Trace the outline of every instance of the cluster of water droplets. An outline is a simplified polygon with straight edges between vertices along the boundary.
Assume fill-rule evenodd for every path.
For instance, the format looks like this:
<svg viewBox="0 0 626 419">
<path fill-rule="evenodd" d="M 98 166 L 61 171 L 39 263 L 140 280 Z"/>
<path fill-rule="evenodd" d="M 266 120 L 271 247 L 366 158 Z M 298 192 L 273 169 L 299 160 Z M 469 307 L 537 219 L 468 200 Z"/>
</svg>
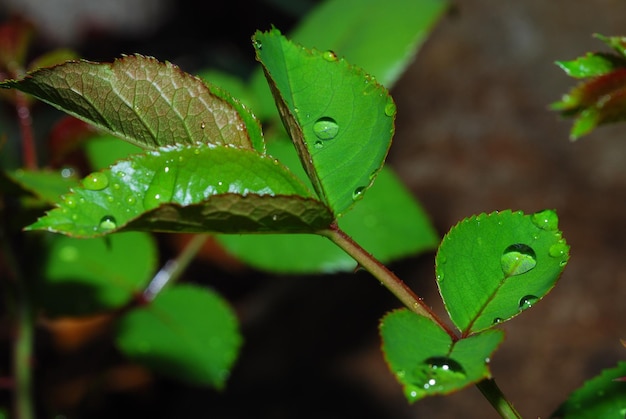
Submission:
<svg viewBox="0 0 626 419">
<path fill-rule="evenodd" d="M 396 373 L 399 380 L 405 384 L 405 391 L 408 398 L 412 400 L 417 400 L 429 394 L 441 394 L 459 387 L 467 378 L 466 373 L 462 366 L 458 362 L 451 358 L 450 357 L 432 357 L 425 360 L 412 371 L 400 371 Z"/>
</svg>

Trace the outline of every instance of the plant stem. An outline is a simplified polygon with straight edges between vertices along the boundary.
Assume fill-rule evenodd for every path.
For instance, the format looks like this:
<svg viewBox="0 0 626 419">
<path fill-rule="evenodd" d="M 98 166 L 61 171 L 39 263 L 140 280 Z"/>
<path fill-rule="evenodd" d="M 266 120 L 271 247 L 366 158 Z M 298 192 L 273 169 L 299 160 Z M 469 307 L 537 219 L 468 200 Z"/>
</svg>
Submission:
<svg viewBox="0 0 626 419">
<path fill-rule="evenodd" d="M 21 289 L 16 292 L 20 295 L 16 302 L 16 325 L 17 327 L 13 350 L 14 378 L 14 387 L 13 392 L 15 417 L 21 419 L 32 419 L 35 417 L 32 396 L 32 386 L 31 379 L 32 367 L 33 327 L 32 313 L 28 299 L 22 283 L 16 286 Z"/>
<path fill-rule="evenodd" d="M 169 283 L 177 280 L 184 271 L 208 238 L 208 234 L 198 234 L 193 236 L 191 240 L 187 243 L 181 252 L 173 259 L 168 260 L 162 268 L 157 273 L 150 282 L 144 291 L 143 296 L 147 301 L 153 300 L 160 291 Z"/>
<path fill-rule="evenodd" d="M 449 334 L 453 341 L 459 340 L 457 336 L 411 289 L 407 287 L 405 283 L 358 244 L 354 241 L 334 223 L 327 229 L 317 233 L 328 238 L 357 261 L 357 263 L 369 272 L 376 278 L 408 308 L 417 314 L 428 318 L 438 325 Z"/>
<path fill-rule="evenodd" d="M 486 379 L 476 384 L 476 386 L 500 415 L 503 419 L 521 419 L 522 417 L 504 395 L 496 383 L 494 379 Z"/>
<path fill-rule="evenodd" d="M 428 318 L 437 324 L 448 333 L 454 343 L 461 339 L 417 296 L 406 286 L 404 282 L 355 242 L 334 223 L 327 229 L 317 233 L 328 238 L 357 261 L 357 263 L 373 275 L 407 307 L 417 314 Z M 504 419 L 521 419 L 521 417 L 501 391 L 493 379 L 480 381 L 476 385 L 488 401 Z"/>
<path fill-rule="evenodd" d="M 15 95 L 16 108 L 21 134 L 22 142 L 22 156 L 25 169 L 33 170 L 37 170 L 37 159 L 36 150 L 32 126 L 32 119 L 29 105 L 25 94 L 16 90 Z"/>
<path fill-rule="evenodd" d="M 0 252 L 0 275 L 11 282 L 6 284 L 12 290 L 6 300 L 11 307 L 12 323 L 14 334 L 12 353 L 13 418 L 21 419 L 35 419 L 32 389 L 32 355 L 34 326 L 29 296 L 13 250 L 7 237 L 3 224 L 0 231 L 1 254 Z M 5 212 L 0 210 L 0 216 L 6 216 Z"/>
</svg>

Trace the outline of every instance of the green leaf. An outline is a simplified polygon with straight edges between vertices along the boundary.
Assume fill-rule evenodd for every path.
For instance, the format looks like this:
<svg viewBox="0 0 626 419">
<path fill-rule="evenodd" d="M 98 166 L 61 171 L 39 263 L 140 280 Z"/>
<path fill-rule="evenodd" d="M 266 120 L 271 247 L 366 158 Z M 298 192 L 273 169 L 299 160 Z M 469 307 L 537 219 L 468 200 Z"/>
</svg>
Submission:
<svg viewBox="0 0 626 419">
<path fill-rule="evenodd" d="M 297 27 L 289 36 L 294 42 L 321 50 L 332 50 L 351 63 L 365 69 L 383 85 L 390 89 L 413 60 L 419 48 L 448 7 L 449 2 L 442 0 L 394 0 L 382 2 L 375 0 L 328 0 L 321 3 L 304 17 Z M 276 114 L 266 81 L 261 71 L 254 74 L 251 80 L 251 88 L 256 94 L 258 106 L 254 108 L 258 116 L 263 120 L 268 119 Z"/>
<path fill-rule="evenodd" d="M 222 388 L 236 359 L 242 340 L 235 315 L 225 300 L 210 290 L 190 285 L 179 285 L 161 291 L 154 301 L 140 308 L 131 311 L 119 320 L 117 335 L 117 345 L 125 355 L 157 372 L 186 382 Z"/>
<path fill-rule="evenodd" d="M 363 196 L 383 164 L 390 144 L 394 129 L 395 105 L 385 88 L 361 70 L 351 66 L 331 52 L 311 51 L 292 43 L 282 36 L 277 29 L 266 33 L 256 32 L 254 39 L 257 57 L 262 63 L 283 121 L 295 145 L 303 165 L 318 194 L 337 216 L 342 214 Z"/>
<path fill-rule="evenodd" d="M 26 229 L 41 229 L 79 237 L 93 237 L 123 230 L 190 232 L 221 232 L 234 233 L 257 232 L 313 232 L 326 227 L 332 222 L 332 216 L 322 203 L 312 198 L 307 188 L 276 160 L 250 150 L 216 146 L 193 147 L 168 147 L 142 155 L 133 155 L 106 170 L 95 172 L 83 179 L 82 186 L 65 195 L 59 205 Z"/>
<path fill-rule="evenodd" d="M 169 145 L 202 143 L 207 144 L 230 145 L 262 151 L 262 138 L 256 138 L 260 131 L 256 125 L 249 132 L 246 122 L 254 118 L 250 115 L 241 116 L 242 106 L 233 107 L 234 99 L 224 100 L 225 93 L 217 88 L 213 91 L 201 80 L 182 71 L 170 62 L 162 63 L 153 58 L 135 55 L 126 56 L 111 63 L 94 63 L 86 61 L 73 61 L 53 67 L 40 69 L 30 73 L 20 81 L 11 80 L 0 83 L 4 88 L 14 88 L 30 94 L 76 117 L 143 148 L 154 149 Z"/>
<path fill-rule="evenodd" d="M 49 244 L 48 257 L 43 266 L 42 279 L 36 290 L 39 303 L 48 315 L 84 315 L 118 308 L 127 303 L 138 293 L 142 292 L 156 269 L 157 257 L 156 245 L 151 236 L 144 233 L 131 232 L 111 236 L 107 238 L 85 239 L 77 239 L 56 235 L 48 236 Z"/>
<path fill-rule="evenodd" d="M 491 376 L 488 366 L 489 359 L 505 337 L 501 330 L 490 330 L 453 342 L 451 337 L 435 323 L 406 309 L 390 312 L 381 320 L 380 331 L 383 343 L 382 349 L 390 369 L 403 386 L 405 395 L 409 402 L 414 402 L 427 396 L 448 394 L 466 387 Z"/>
<path fill-rule="evenodd" d="M 353 64 L 366 69 L 383 85 L 390 88 L 413 59 L 418 49 L 430 33 L 433 27 L 448 7 L 448 1 L 438 0 L 390 0 L 383 2 L 376 0 L 330 0 L 322 3 L 309 13 L 288 38 L 303 45 L 309 45 L 321 50 L 333 50 Z"/>
<path fill-rule="evenodd" d="M 49 204 L 53 204 L 58 201 L 60 196 L 66 192 L 69 188 L 78 184 L 78 180 L 74 175 L 74 171 L 67 169 L 59 171 L 52 171 L 48 170 L 34 171 L 19 169 L 11 172 L 5 172 L 8 177 L 22 188 L 32 193 L 43 201 Z"/>
<path fill-rule="evenodd" d="M 569 76 L 575 78 L 585 78 L 601 76 L 610 72 L 618 68 L 626 67 L 626 60 L 623 59 L 612 54 L 598 53 L 587 53 L 586 55 L 571 61 L 557 61 L 556 64 Z"/>
<path fill-rule="evenodd" d="M 107 134 L 91 138 L 85 142 L 84 147 L 86 155 L 92 169 L 97 170 L 103 169 L 115 164 L 119 160 L 127 158 L 133 154 L 139 154 L 144 151 L 137 146 L 130 143 L 121 141 L 116 137 Z"/>
<path fill-rule="evenodd" d="M 447 310 L 453 322 L 465 336 L 491 327 L 515 316 L 536 303 L 553 288 L 569 257 L 569 248 L 558 229 L 558 219 L 555 211 L 547 210 L 530 215 L 507 210 L 488 214 L 482 214 L 463 220 L 448 232 L 441 243 L 436 258 L 437 283 Z"/>
<path fill-rule="evenodd" d="M 623 419 L 626 415 L 626 382 L 618 380 L 626 375 L 626 362 L 619 362 L 616 367 L 604 370 L 601 374 L 592 379 L 587 381 L 582 387 L 573 392 L 565 402 L 552 414 L 551 418 L 576 419 L 594 419 L 598 418 L 607 419 Z"/>
<path fill-rule="evenodd" d="M 400 258 L 435 248 L 439 242 L 439 238 L 423 209 L 390 168 L 384 166 L 373 185 L 361 202 L 339 220 L 339 227 L 348 234 L 384 264 Z M 233 255 L 255 268 L 268 271 L 286 273 L 328 273 L 354 270 L 356 262 L 343 251 L 326 239 L 309 235 L 239 236 L 227 235 L 217 237 L 221 244 Z M 269 152 L 289 167 L 298 175 L 297 169 L 305 176 L 302 167 L 293 167 L 293 160 L 298 160 L 291 144 L 284 141 L 275 141 L 268 144 Z"/>
</svg>

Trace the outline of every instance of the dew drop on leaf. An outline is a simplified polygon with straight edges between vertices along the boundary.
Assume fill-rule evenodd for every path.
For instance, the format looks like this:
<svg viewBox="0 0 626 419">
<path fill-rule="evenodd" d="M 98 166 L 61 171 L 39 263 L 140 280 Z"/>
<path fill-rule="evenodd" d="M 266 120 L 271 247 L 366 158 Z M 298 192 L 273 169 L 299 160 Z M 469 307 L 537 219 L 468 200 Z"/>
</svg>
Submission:
<svg viewBox="0 0 626 419">
<path fill-rule="evenodd" d="M 201 129 L 205 129 L 206 125 L 205 122 L 201 122 L 200 127 Z"/>
<path fill-rule="evenodd" d="M 100 222 L 99 226 L 101 230 L 108 230 L 115 229 L 117 226 L 115 218 L 113 216 L 107 215 L 102 218 Z"/>
<path fill-rule="evenodd" d="M 96 191 L 103 190 L 108 186 L 109 182 L 107 175 L 103 173 L 99 172 L 94 172 L 84 178 L 82 183 L 84 188 L 89 190 Z"/>
<path fill-rule="evenodd" d="M 562 257 L 566 255 L 568 251 L 568 247 L 564 242 L 560 241 L 550 247 L 549 250 L 549 254 L 550 256 L 555 258 Z"/>
<path fill-rule="evenodd" d="M 555 211 L 551 210 L 544 210 L 533 214 L 532 219 L 533 223 L 538 227 L 544 230 L 552 231 L 556 231 L 558 228 L 558 217 Z"/>
<path fill-rule="evenodd" d="M 496 317 L 495 319 L 494 317 L 493 323 L 494 325 L 498 324 L 502 322 L 502 319 L 498 317 Z"/>
<path fill-rule="evenodd" d="M 527 295 L 520 299 L 519 303 L 519 307 L 520 311 L 522 311 L 527 309 L 533 306 L 538 300 L 537 296 L 531 295 Z"/>
<path fill-rule="evenodd" d="M 331 50 L 326 50 L 322 55 L 325 60 L 330 62 L 337 61 L 338 58 L 335 52 Z"/>
<path fill-rule="evenodd" d="M 359 199 L 362 194 L 365 188 L 363 187 L 357 187 L 353 193 L 353 200 Z"/>
<path fill-rule="evenodd" d="M 337 135 L 339 130 L 339 126 L 336 121 L 332 118 L 328 117 L 322 117 L 317 120 L 313 125 L 313 130 L 315 135 L 321 140 L 325 141 L 334 139 Z"/>
<path fill-rule="evenodd" d="M 523 274 L 533 269 L 537 264 L 535 251 L 532 248 L 524 244 L 514 244 L 507 247 L 504 251 L 501 257 L 501 266 L 506 277 Z"/>
<path fill-rule="evenodd" d="M 456 386 L 460 381 L 465 380 L 466 374 L 462 366 L 456 361 L 448 357 L 432 357 L 427 359 L 413 371 L 411 383 L 419 389 L 431 392 L 443 391 L 449 388 Z"/>
<path fill-rule="evenodd" d="M 396 113 L 396 109 L 397 109 L 395 104 L 391 99 L 386 105 L 384 109 L 384 111 L 385 115 L 391 117 L 395 115 Z"/>
<path fill-rule="evenodd" d="M 68 195 L 63 198 L 63 199 L 66 206 L 70 208 L 75 208 L 77 205 L 77 200 L 74 196 L 70 195 Z"/>
</svg>

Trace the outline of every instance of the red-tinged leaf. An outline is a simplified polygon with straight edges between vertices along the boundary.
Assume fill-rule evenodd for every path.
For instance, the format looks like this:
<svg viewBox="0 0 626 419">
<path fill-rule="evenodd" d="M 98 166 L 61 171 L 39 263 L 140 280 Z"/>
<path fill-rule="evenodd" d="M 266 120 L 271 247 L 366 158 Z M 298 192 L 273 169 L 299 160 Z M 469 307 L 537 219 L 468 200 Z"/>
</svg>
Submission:
<svg viewBox="0 0 626 419">
<path fill-rule="evenodd" d="M 620 68 L 605 75 L 597 77 L 582 83 L 577 86 L 564 96 L 561 101 L 552 105 L 552 109 L 562 111 L 566 114 L 574 114 L 583 109 L 595 105 L 600 101 L 604 101 L 617 91 L 626 88 L 626 68 Z"/>
<path fill-rule="evenodd" d="M 254 118 L 251 114 L 242 116 L 242 112 L 249 112 L 242 106 L 234 106 L 235 99 L 225 100 L 226 93 L 218 89 L 211 89 L 200 79 L 184 72 L 169 62 L 162 63 L 153 58 L 137 55 L 126 56 L 111 63 L 96 63 L 85 61 L 72 61 L 50 68 L 43 68 L 30 73 L 21 80 L 10 80 L 0 83 L 1 87 L 18 89 L 50 104 L 67 113 L 94 125 L 116 136 L 143 148 L 156 149 L 163 146 L 204 144 L 229 145 L 256 150 L 263 153 L 263 141 L 257 124 L 250 123 Z"/>
</svg>

